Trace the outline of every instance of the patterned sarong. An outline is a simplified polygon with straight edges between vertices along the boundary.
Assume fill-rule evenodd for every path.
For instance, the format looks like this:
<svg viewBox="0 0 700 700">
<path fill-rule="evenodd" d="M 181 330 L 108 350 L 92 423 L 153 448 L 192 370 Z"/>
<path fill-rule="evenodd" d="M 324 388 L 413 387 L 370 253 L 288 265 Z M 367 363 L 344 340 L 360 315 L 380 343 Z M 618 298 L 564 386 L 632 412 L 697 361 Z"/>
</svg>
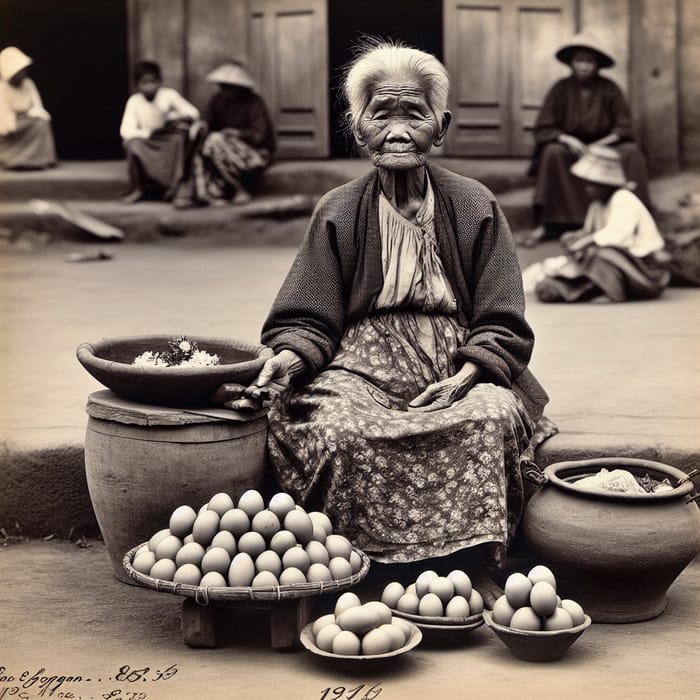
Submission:
<svg viewBox="0 0 700 700">
<path fill-rule="evenodd" d="M 291 390 L 274 404 L 269 414 L 269 454 L 280 483 L 301 504 L 327 512 L 337 529 L 376 561 L 403 562 L 444 555 L 483 543 L 506 544 L 516 531 L 525 504 L 521 458 L 536 430 L 520 399 L 511 390 L 488 383 L 476 384 L 465 398 L 445 409 L 432 412 L 408 411 L 407 404 L 429 384 L 454 374 L 455 349 L 463 343 L 468 333 L 450 316 L 411 310 L 396 310 L 373 315 L 348 328 L 332 363 L 305 387 Z M 556 431 L 550 422 L 546 430 L 537 433 L 539 441 Z"/>
<path fill-rule="evenodd" d="M 197 198 L 202 201 L 229 200 L 242 185 L 247 174 L 264 169 L 270 162 L 270 153 L 264 149 L 255 149 L 236 135 L 237 131 L 229 128 L 207 134 L 199 154 L 195 157 L 194 166 L 195 190 Z"/>
</svg>

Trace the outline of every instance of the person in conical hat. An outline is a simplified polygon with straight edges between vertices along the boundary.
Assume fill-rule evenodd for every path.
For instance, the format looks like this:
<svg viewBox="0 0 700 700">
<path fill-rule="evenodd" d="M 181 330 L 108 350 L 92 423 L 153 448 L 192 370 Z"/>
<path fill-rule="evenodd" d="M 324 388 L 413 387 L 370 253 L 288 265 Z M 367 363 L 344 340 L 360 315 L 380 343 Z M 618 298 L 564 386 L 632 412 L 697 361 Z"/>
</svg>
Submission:
<svg viewBox="0 0 700 700">
<path fill-rule="evenodd" d="M 582 156 L 589 144 L 596 143 L 612 146 L 619 152 L 626 178 L 636 183 L 635 192 L 647 208 L 651 208 L 645 159 L 635 141 L 630 111 L 625 97 L 617 84 L 599 73 L 601 69 L 612 67 L 616 63 L 613 54 L 591 30 L 585 29 L 561 45 L 555 52 L 556 59 L 570 66 L 571 74 L 555 83 L 546 95 L 534 126 L 535 147 L 529 173 L 536 179 L 533 203 L 535 229 L 519 243 L 532 246 L 545 238 L 557 238 L 563 231 L 579 228 L 582 224 L 590 201 L 581 183 L 570 172 L 571 165 Z"/>
<path fill-rule="evenodd" d="M 271 163 L 276 147 L 276 139 L 273 125 L 264 101 L 253 78 L 242 64 L 236 61 L 226 61 L 207 74 L 206 81 L 218 85 L 218 91 L 211 99 L 206 113 L 210 132 L 203 143 L 194 163 L 195 194 L 200 202 L 214 205 L 243 204 L 251 199 L 250 190 L 255 187 L 258 177 Z"/>
<path fill-rule="evenodd" d="M 56 164 L 56 157 L 54 141 L 50 123 L 51 118 L 44 106 L 36 85 L 28 75 L 33 60 L 18 48 L 9 45 L 0 51 L 0 167 L 11 169 L 42 169 Z"/>
<path fill-rule="evenodd" d="M 568 256 L 559 265 L 543 262 L 541 268 L 545 272 L 544 276 L 534 287 L 535 294 L 542 302 L 564 302 L 585 301 L 602 296 L 617 302 L 636 299 L 648 299 L 658 297 L 671 280 L 668 268 L 669 256 L 665 250 L 665 243 L 650 212 L 632 191 L 623 170 L 620 155 L 616 149 L 596 144 L 588 147 L 585 153 L 571 168 L 571 174 L 580 181 L 591 201 L 581 230 L 563 233 L 561 241 Z"/>
</svg>

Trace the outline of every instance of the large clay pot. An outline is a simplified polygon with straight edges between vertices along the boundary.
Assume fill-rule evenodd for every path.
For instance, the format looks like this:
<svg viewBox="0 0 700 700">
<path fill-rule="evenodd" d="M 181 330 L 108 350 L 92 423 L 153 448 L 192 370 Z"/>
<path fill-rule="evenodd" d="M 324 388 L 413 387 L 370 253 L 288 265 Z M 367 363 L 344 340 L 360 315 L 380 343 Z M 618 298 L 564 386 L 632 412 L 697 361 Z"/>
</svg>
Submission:
<svg viewBox="0 0 700 700">
<path fill-rule="evenodd" d="M 93 508 L 117 578 L 126 583 L 133 583 L 122 567 L 123 556 L 133 547 L 148 540 L 155 532 L 168 526 L 170 514 L 178 506 L 186 504 L 197 509 L 218 492 L 228 492 L 234 499 L 247 489 L 263 487 L 266 464 L 267 416 L 263 415 L 240 422 L 174 409 L 139 404 L 121 399 L 108 390 L 90 394 L 87 407 L 89 417 L 85 442 L 86 477 Z"/>
<path fill-rule="evenodd" d="M 538 560 L 550 566 L 556 575 L 561 596 L 577 600 L 595 622 L 625 623 L 651 619 L 662 613 L 666 605 L 665 595 L 670 585 L 700 550 L 700 510 L 692 499 L 693 484 L 684 472 L 662 463 L 638 459 L 610 458 L 556 463 L 543 470 L 549 481 L 531 498 L 524 515 L 523 530 L 526 542 Z M 647 474 L 657 480 L 669 479 L 674 488 L 667 492 L 639 495 L 589 492 L 575 486 L 575 480 L 597 473 L 602 467 L 610 470 L 621 468 L 640 476 Z"/>
</svg>

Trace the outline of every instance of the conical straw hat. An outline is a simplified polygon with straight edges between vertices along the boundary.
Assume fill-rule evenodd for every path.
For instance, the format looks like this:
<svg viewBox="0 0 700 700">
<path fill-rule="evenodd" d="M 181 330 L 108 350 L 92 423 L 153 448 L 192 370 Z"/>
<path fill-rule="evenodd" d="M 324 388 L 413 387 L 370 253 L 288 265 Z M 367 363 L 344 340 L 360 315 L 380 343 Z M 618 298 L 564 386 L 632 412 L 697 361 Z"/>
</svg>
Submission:
<svg viewBox="0 0 700 700">
<path fill-rule="evenodd" d="M 222 64 L 209 73 L 206 77 L 207 82 L 235 85 L 245 87 L 257 93 L 257 85 L 246 69 L 241 65 L 233 61 Z"/>
<path fill-rule="evenodd" d="M 609 51 L 604 45 L 602 41 L 590 30 L 582 30 L 573 37 L 558 48 L 555 55 L 558 60 L 569 66 L 574 53 L 578 49 L 585 49 L 590 50 L 596 53 L 599 60 L 600 68 L 607 68 L 611 67 L 615 64 L 615 60 Z"/>
<path fill-rule="evenodd" d="M 32 59 L 15 46 L 9 46 L 0 51 L 0 78 L 4 81 L 8 81 L 19 72 L 32 64 Z"/>
<path fill-rule="evenodd" d="M 570 170 L 572 174 L 586 181 L 617 187 L 624 187 L 627 183 L 618 152 L 611 148 L 603 146 L 591 145 L 580 159 L 573 164 Z"/>
</svg>

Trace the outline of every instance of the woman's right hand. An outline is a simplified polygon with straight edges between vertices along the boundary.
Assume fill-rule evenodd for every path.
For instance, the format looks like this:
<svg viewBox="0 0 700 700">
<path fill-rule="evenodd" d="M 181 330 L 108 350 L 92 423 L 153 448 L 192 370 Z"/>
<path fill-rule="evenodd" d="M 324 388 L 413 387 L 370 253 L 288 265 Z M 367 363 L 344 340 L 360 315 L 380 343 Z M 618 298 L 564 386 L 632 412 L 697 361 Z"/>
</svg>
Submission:
<svg viewBox="0 0 700 700">
<path fill-rule="evenodd" d="M 570 152 L 578 157 L 582 156 L 586 150 L 585 144 L 577 138 L 568 134 L 560 134 L 558 139 Z"/>
<path fill-rule="evenodd" d="M 292 371 L 302 361 L 295 353 L 289 350 L 284 350 L 279 353 L 267 359 L 254 382 L 247 387 L 240 384 L 229 383 L 221 385 L 211 399 L 214 402 L 232 410 L 257 410 L 270 405 L 276 396 L 282 393 L 288 388 Z"/>
</svg>

